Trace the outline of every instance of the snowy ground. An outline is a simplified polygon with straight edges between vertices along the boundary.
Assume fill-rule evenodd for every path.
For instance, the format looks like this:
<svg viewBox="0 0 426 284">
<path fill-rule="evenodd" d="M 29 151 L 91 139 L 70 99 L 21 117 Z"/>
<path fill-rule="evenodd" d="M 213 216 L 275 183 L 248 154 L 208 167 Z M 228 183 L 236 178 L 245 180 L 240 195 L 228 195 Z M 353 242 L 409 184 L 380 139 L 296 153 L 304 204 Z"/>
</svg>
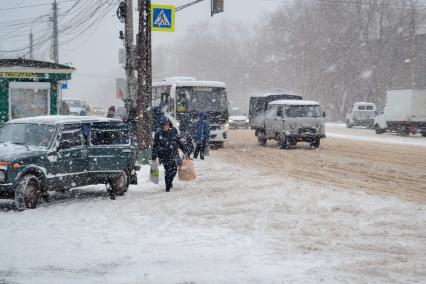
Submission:
<svg viewBox="0 0 426 284">
<path fill-rule="evenodd" d="M 376 134 L 374 130 L 369 129 L 361 127 L 355 127 L 350 129 L 346 128 L 346 124 L 336 123 L 326 123 L 326 133 L 327 137 L 333 138 L 346 139 L 364 142 L 383 143 L 388 144 L 426 147 L 426 137 L 423 137 L 419 134 L 402 137 L 398 136 L 394 133 L 385 133 L 380 135 Z"/>
<path fill-rule="evenodd" d="M 174 192 L 164 193 L 161 186 L 149 185 L 146 168 L 141 174 L 141 185 L 132 187 L 126 195 L 112 202 L 101 191 L 93 195 L 76 190 L 70 195 L 56 196 L 54 201 L 37 209 L 20 212 L 0 210 L 0 283 L 320 283 L 426 283 L 426 206 L 390 198 L 382 198 L 356 192 L 336 190 L 288 178 L 265 176 L 254 170 L 247 171 L 220 161 L 212 155 L 207 162 L 196 162 L 198 181 L 188 183 L 176 182 Z"/>
</svg>

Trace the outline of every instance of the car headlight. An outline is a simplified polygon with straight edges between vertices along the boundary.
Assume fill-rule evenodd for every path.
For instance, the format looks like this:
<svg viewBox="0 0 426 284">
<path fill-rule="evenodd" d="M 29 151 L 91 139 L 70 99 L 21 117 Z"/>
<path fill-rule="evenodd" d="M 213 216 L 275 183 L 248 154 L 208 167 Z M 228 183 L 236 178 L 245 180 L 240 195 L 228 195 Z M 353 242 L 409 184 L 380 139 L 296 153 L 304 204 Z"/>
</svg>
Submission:
<svg viewBox="0 0 426 284">
<path fill-rule="evenodd" d="M 231 123 L 235 122 L 231 119 L 231 120 L 228 121 Z"/>
<path fill-rule="evenodd" d="M 229 122 L 226 123 L 221 125 L 220 129 L 223 130 L 223 129 L 227 129 L 229 126 Z"/>
<path fill-rule="evenodd" d="M 249 123 L 249 119 L 246 119 L 245 122 L 248 123 Z"/>
<path fill-rule="evenodd" d="M 4 171 L 0 171 L 0 182 L 3 182 L 5 180 L 6 176 Z"/>
</svg>

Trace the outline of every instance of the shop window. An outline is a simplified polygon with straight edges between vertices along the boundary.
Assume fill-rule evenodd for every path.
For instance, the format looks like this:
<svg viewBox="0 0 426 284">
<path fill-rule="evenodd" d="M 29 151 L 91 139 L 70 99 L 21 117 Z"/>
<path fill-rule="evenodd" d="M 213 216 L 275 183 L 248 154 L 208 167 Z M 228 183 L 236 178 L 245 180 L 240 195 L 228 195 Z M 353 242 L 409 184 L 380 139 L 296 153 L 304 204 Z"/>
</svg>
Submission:
<svg viewBox="0 0 426 284">
<path fill-rule="evenodd" d="M 9 96 L 10 118 L 13 119 L 27 117 L 46 115 L 50 115 L 50 83 L 41 83 L 33 82 L 35 83 L 23 82 L 11 82 L 9 85 Z"/>
</svg>

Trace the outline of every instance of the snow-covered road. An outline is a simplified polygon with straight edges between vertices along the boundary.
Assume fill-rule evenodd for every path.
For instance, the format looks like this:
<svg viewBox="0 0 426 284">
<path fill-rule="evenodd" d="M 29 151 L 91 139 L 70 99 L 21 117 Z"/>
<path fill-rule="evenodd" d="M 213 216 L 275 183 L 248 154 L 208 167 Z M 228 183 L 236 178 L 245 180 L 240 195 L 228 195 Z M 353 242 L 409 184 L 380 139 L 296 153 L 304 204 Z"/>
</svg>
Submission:
<svg viewBox="0 0 426 284">
<path fill-rule="evenodd" d="M 426 206 L 392 198 L 381 198 L 361 193 L 336 190 L 289 178 L 265 176 L 254 170 L 244 170 L 218 160 L 214 154 L 206 162 L 196 162 L 198 177 L 196 181 L 188 183 L 176 182 L 174 192 L 164 193 L 161 187 L 148 184 L 146 167 L 141 174 L 141 185 L 132 187 L 125 196 L 112 201 L 99 191 L 94 198 L 76 191 L 72 196 L 78 198 L 62 197 L 37 209 L 22 212 L 0 211 L 0 283 L 320 283 L 426 283 Z"/>
<path fill-rule="evenodd" d="M 326 133 L 327 137 L 334 138 L 345 139 L 363 142 L 380 143 L 399 145 L 413 146 L 417 146 L 426 147 L 426 138 L 421 136 L 420 134 L 403 137 L 398 136 L 394 133 L 385 133 L 380 135 L 376 134 L 374 130 L 367 129 L 362 127 L 348 129 L 345 124 L 337 123 L 326 123 Z"/>
</svg>

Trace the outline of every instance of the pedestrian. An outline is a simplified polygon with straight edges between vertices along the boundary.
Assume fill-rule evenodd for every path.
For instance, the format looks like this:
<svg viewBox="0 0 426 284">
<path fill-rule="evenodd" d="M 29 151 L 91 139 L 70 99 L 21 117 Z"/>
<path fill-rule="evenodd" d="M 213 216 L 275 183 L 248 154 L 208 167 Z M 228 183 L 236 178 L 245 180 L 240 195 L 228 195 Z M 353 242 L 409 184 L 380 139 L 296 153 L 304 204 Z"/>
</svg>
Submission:
<svg viewBox="0 0 426 284">
<path fill-rule="evenodd" d="M 155 162 L 158 157 L 160 164 L 164 165 L 165 172 L 165 176 L 166 192 L 169 192 L 173 185 L 173 181 L 176 175 L 177 171 L 177 167 L 182 164 L 179 154 L 179 148 L 182 150 L 185 156 L 189 156 L 188 150 L 186 148 L 179 137 L 177 129 L 173 125 L 169 118 L 163 116 L 161 120 L 161 130 L 155 134 L 153 147 L 152 152 L 152 162 Z"/>
<path fill-rule="evenodd" d="M 204 157 L 207 144 L 208 146 L 210 135 L 210 129 L 209 124 L 208 117 L 207 113 L 203 112 L 198 113 L 198 118 L 195 124 L 195 140 L 196 146 L 194 154 L 194 158 L 196 159 L 198 158 L 198 154 L 200 154 L 200 159 L 204 160 Z"/>
<path fill-rule="evenodd" d="M 110 106 L 107 114 L 107 118 L 113 118 L 115 114 L 115 106 Z"/>
<path fill-rule="evenodd" d="M 190 153 L 194 153 L 194 147 L 193 143 L 195 132 L 195 123 L 196 115 L 192 112 L 185 115 L 180 124 L 181 128 L 182 137 L 187 148 Z"/>
</svg>

